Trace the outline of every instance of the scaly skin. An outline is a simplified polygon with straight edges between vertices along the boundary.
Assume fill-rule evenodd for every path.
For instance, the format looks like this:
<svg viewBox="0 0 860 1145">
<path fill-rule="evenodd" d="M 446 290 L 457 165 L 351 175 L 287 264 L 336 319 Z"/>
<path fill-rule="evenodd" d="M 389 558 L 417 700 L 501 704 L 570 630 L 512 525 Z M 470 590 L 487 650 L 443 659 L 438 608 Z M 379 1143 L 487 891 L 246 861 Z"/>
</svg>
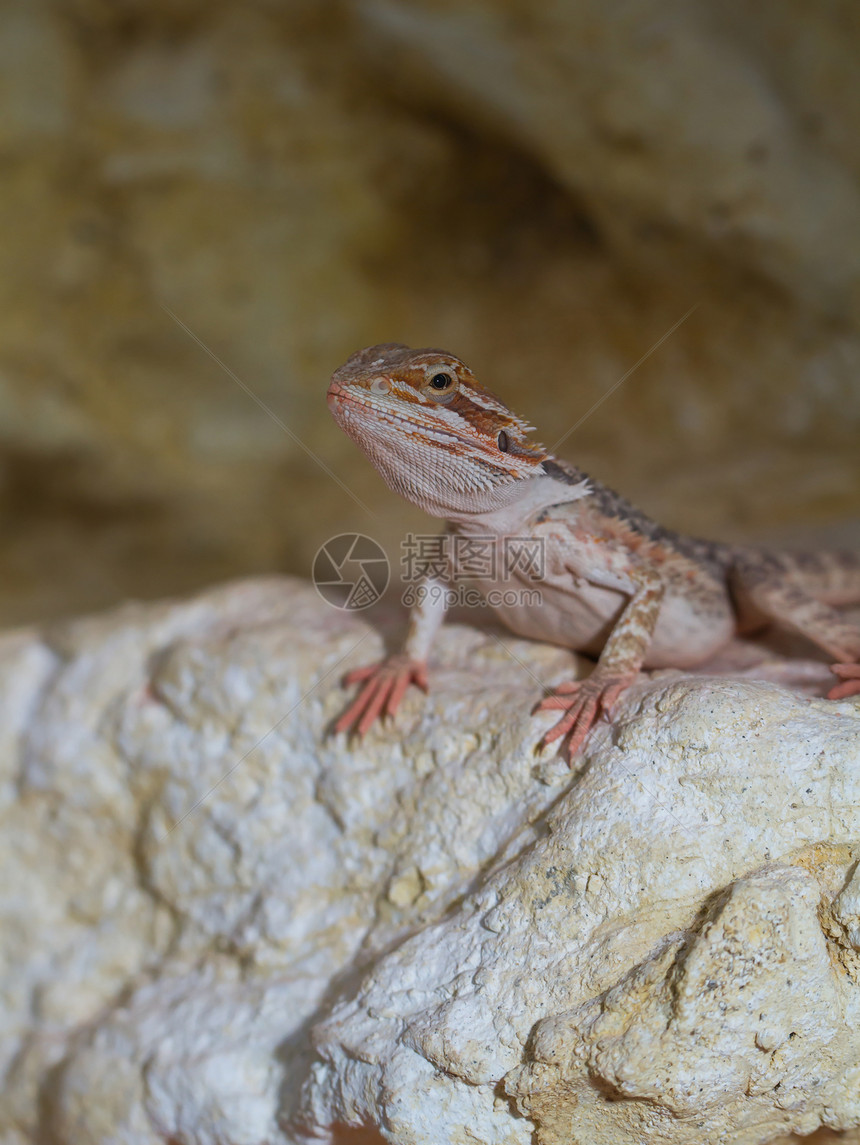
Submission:
<svg viewBox="0 0 860 1145">
<path fill-rule="evenodd" d="M 847 621 L 833 606 L 860 601 L 860 555 L 848 553 L 768 553 L 689 538 L 662 528 L 608 489 L 529 439 L 530 427 L 476 380 L 464 363 L 447 352 L 386 343 L 357 352 L 333 374 L 327 401 L 335 419 L 369 457 L 390 487 L 432 515 L 446 519 L 452 533 L 462 538 L 490 538 L 502 554 L 506 538 L 524 538 L 543 543 L 546 568 L 539 582 L 526 570 L 517 570 L 512 583 L 522 589 L 539 587 L 542 602 L 494 605 L 501 620 L 518 635 L 560 644 L 599 657 L 595 671 L 586 680 L 563 683 L 536 708 L 564 713 L 542 742 L 562 741 L 571 762 L 600 714 L 611 715 L 612 706 L 643 668 L 690 667 L 711 657 L 734 636 L 774 622 L 798 631 L 836 658 L 833 670 L 839 681 L 828 694 L 834 700 L 860 694 L 860 627 Z M 344 682 L 363 685 L 335 729 L 364 734 L 378 717 L 394 715 L 410 684 L 427 688 L 427 657 L 444 613 L 443 593 L 426 593 L 413 611 L 404 651 L 386 661 L 349 673 Z M 502 585 L 501 574 L 476 581 L 486 593 Z"/>
</svg>

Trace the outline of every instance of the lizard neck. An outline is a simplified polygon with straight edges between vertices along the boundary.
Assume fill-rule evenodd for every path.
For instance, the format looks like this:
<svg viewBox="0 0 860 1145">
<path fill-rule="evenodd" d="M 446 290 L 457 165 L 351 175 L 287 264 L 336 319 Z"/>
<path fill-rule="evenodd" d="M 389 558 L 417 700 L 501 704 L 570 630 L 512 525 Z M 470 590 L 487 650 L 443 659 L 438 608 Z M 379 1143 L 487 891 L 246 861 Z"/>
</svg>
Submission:
<svg viewBox="0 0 860 1145">
<path fill-rule="evenodd" d="M 500 488 L 497 492 L 503 495 L 499 503 L 484 507 L 471 512 L 449 510 L 444 516 L 460 533 L 501 534 L 510 534 L 523 526 L 543 509 L 551 505 L 578 500 L 590 494 L 591 486 L 585 474 L 578 474 L 578 480 L 568 476 L 561 478 L 551 475 L 540 475 L 522 480 Z"/>
</svg>

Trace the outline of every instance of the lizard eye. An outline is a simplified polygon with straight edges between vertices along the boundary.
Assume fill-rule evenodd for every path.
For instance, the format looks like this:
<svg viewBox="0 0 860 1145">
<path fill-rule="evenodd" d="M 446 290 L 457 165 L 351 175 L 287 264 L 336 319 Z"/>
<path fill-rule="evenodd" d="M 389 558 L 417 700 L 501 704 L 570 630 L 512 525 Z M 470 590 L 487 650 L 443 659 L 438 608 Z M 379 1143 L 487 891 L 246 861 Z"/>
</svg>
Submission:
<svg viewBox="0 0 860 1145">
<path fill-rule="evenodd" d="M 454 397 L 458 389 L 457 377 L 447 372 L 438 372 L 431 375 L 426 382 L 429 391 L 429 395 L 435 402 L 446 403 Z"/>
<path fill-rule="evenodd" d="M 500 431 L 497 441 L 498 449 L 502 452 L 507 452 L 509 448 L 509 441 L 508 436 L 505 431 Z"/>
</svg>

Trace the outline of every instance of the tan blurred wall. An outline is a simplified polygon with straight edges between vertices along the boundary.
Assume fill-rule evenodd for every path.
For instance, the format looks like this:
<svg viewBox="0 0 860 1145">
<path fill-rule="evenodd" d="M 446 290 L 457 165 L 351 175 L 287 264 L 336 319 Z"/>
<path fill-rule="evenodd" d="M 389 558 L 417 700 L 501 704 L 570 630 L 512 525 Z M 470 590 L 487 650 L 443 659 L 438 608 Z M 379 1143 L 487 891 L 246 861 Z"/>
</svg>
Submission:
<svg viewBox="0 0 860 1145">
<path fill-rule="evenodd" d="M 794 0 L 649 2 L 469 0 L 220 3 L 215 0 L 22 0 L 0 4 L 0 522 L 0 622 L 15 622 L 173 592 L 225 577 L 279 568 L 307 574 L 313 552 L 331 533 L 359 527 L 395 549 L 402 530 L 430 524 L 389 492 L 329 419 L 323 398 L 328 375 L 354 348 L 383 339 L 451 348 L 534 423 L 549 444 L 577 419 L 695 303 L 698 309 L 566 443 L 565 453 L 672 525 L 725 537 L 757 537 L 860 516 L 860 9 L 846 0 L 815 6 Z M 367 516 L 161 308 L 170 307 L 374 512 Z"/>
</svg>

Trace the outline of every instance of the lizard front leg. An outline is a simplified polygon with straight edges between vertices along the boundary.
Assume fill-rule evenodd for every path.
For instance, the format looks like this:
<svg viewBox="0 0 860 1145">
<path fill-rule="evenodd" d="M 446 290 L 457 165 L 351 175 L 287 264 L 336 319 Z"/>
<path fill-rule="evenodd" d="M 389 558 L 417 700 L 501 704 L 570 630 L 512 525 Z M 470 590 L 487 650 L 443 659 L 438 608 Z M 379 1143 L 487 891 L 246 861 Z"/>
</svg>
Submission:
<svg viewBox="0 0 860 1145">
<path fill-rule="evenodd" d="M 752 609 L 753 619 L 763 618 L 800 633 L 836 659 L 830 668 L 840 681 L 827 692 L 828 699 L 837 700 L 860 694 L 860 626 L 843 617 L 837 610 L 817 599 L 798 582 L 798 574 L 793 571 L 791 555 L 780 557 L 754 553 L 737 557 L 731 571 L 732 586 L 741 612 Z"/>
<path fill-rule="evenodd" d="M 416 589 L 416 602 L 410 614 L 408 634 L 402 651 L 375 664 L 349 671 L 342 680 L 345 687 L 357 683 L 362 685 L 355 699 L 333 726 L 335 733 L 350 732 L 362 737 L 380 716 L 394 716 L 410 684 L 414 684 L 426 693 L 428 689 L 427 672 L 427 656 L 444 617 L 447 605 L 447 586 L 440 579 L 424 578 Z"/>
<path fill-rule="evenodd" d="M 543 747 L 567 736 L 566 755 L 570 764 L 602 712 L 610 716 L 612 706 L 620 695 L 635 679 L 642 665 L 658 620 L 665 587 L 658 572 L 643 566 L 633 574 L 635 590 L 616 623 L 606 643 L 593 673 L 585 680 L 562 683 L 546 698 L 537 705 L 534 711 L 561 710 L 565 714 L 543 737 L 539 746 Z"/>
</svg>

